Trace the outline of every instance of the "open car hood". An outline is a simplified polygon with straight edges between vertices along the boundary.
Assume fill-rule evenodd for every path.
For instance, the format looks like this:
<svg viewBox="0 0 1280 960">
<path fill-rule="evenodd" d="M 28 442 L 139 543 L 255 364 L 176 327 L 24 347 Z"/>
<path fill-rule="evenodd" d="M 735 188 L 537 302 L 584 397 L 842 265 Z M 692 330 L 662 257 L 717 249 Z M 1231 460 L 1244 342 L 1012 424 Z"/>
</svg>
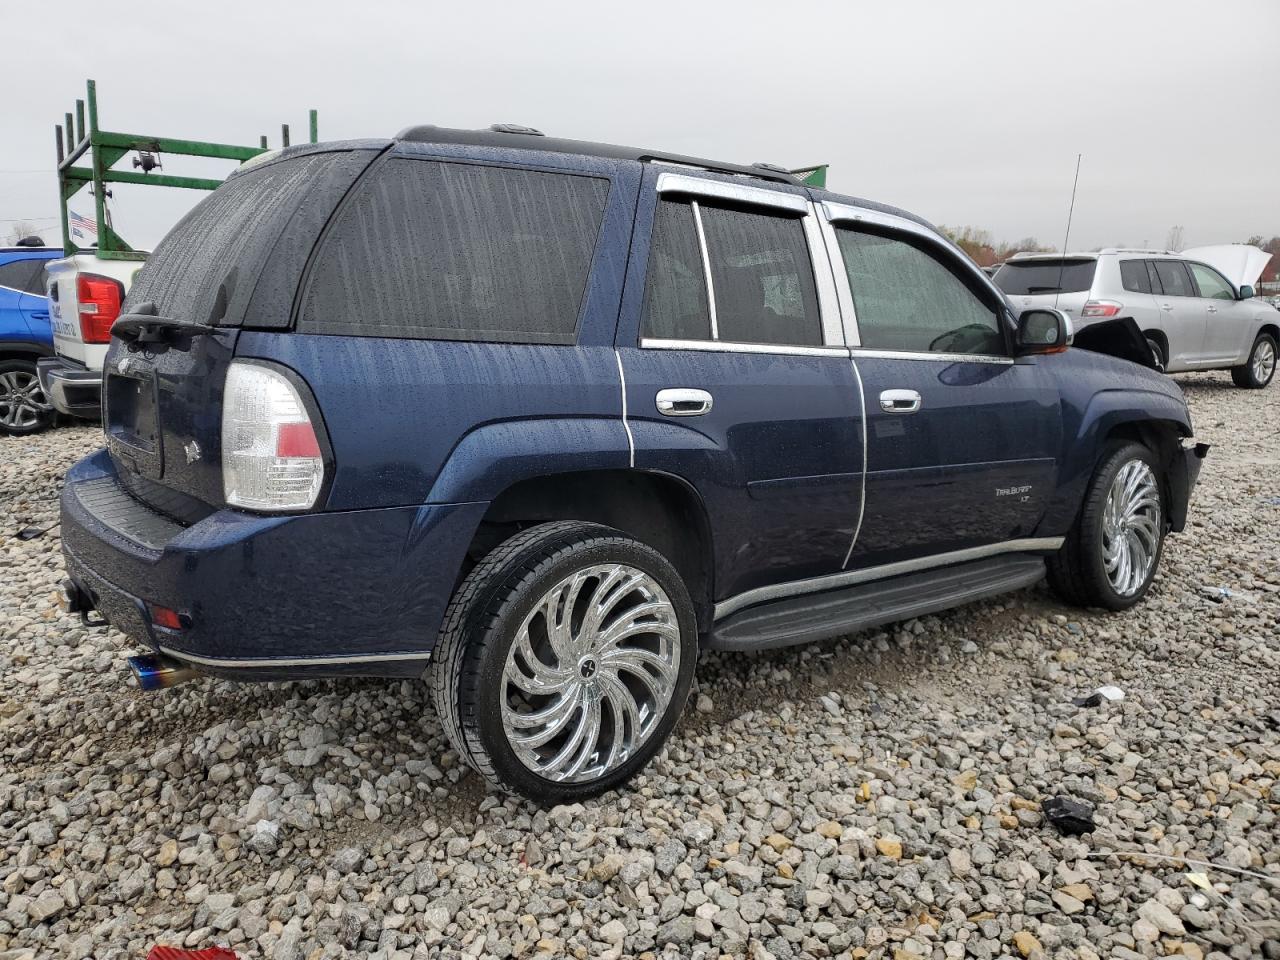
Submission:
<svg viewBox="0 0 1280 960">
<path fill-rule="evenodd" d="M 1271 254 L 1254 246 L 1243 244 L 1225 244 L 1192 248 L 1181 251 L 1181 255 L 1190 259 L 1201 261 L 1219 270 L 1237 289 L 1244 285 L 1255 285 L 1263 270 L 1272 258 Z"/>
</svg>

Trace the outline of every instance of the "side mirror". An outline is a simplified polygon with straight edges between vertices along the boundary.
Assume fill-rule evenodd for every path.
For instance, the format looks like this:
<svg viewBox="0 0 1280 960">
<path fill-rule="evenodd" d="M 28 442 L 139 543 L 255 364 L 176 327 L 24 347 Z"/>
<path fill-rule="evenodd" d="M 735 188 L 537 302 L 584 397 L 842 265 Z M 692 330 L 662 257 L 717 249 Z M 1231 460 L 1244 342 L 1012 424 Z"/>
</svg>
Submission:
<svg viewBox="0 0 1280 960">
<path fill-rule="evenodd" d="M 1018 356 L 1057 353 L 1064 352 L 1072 342 L 1074 333 L 1071 321 L 1062 311 L 1050 308 L 1035 308 L 1024 311 L 1019 317 L 1016 338 L 1016 352 Z"/>
<path fill-rule="evenodd" d="M 1240 287 L 1238 293 L 1238 299 L 1243 300 L 1253 298 L 1255 295 L 1255 288 L 1251 285 L 1245 284 Z"/>
</svg>

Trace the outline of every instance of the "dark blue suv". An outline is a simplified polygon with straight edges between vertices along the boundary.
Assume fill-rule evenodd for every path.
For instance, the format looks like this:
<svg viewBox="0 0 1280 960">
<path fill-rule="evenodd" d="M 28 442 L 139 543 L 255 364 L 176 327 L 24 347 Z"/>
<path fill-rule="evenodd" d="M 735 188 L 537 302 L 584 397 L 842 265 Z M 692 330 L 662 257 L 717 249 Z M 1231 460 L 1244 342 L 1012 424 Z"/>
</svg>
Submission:
<svg viewBox="0 0 1280 960">
<path fill-rule="evenodd" d="M 48 426 L 55 416 L 42 391 L 36 373 L 36 360 L 54 354 L 48 302 L 45 287 L 45 264 L 63 256 L 62 249 L 45 247 L 37 238 L 12 247 L 0 247 L 0 433 L 23 435 L 36 432 Z"/>
<path fill-rule="evenodd" d="M 247 680 L 368 675 L 427 679 L 453 746 L 492 783 L 549 804 L 583 797 L 625 782 L 659 750 L 687 699 L 700 646 L 744 651 L 814 641 L 1048 580 L 1064 601 L 1119 610 L 1137 602 L 1153 582 L 1166 532 L 1182 530 L 1201 456 L 1179 388 L 1155 372 L 1102 353 L 1070 348 L 1067 318 L 1051 309 L 1016 315 L 985 274 L 930 226 L 904 211 L 807 187 L 781 171 L 545 137 L 528 130 L 410 128 L 393 139 L 298 146 L 247 164 L 175 227 L 134 281 L 103 369 L 106 447 L 70 470 L 62 500 L 67 600 L 151 649 L 134 667 L 148 686 L 201 673 Z"/>
</svg>

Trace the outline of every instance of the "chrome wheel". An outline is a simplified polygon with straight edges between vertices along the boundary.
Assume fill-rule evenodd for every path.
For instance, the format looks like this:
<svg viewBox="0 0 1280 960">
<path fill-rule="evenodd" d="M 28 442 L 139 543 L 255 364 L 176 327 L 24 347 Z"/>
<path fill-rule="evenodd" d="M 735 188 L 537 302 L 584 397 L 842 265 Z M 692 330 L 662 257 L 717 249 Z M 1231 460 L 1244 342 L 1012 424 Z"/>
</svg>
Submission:
<svg viewBox="0 0 1280 960">
<path fill-rule="evenodd" d="M 21 370 L 10 370 L 0 374 L 0 426 L 15 430 L 29 430 L 37 426 L 46 408 L 44 397 L 37 376 L 33 373 Z"/>
<path fill-rule="evenodd" d="M 1255 349 L 1251 365 L 1252 374 L 1256 383 L 1265 384 L 1273 374 L 1276 363 L 1276 354 L 1274 346 L 1270 339 L 1261 338 Z"/>
<path fill-rule="evenodd" d="M 1113 589 L 1122 597 L 1132 596 L 1145 584 L 1155 564 L 1160 542 L 1161 509 L 1158 485 L 1152 469 L 1143 460 L 1133 459 L 1123 464 L 1115 476 L 1108 493 L 1103 514 L 1102 546 L 1104 569 Z"/>
<path fill-rule="evenodd" d="M 623 564 L 599 564 L 574 572 L 547 591 L 525 618 L 508 653 L 502 676 L 501 710 L 504 733 L 519 761 L 534 773 L 559 783 L 595 780 L 624 764 L 653 733 L 671 704 L 680 672 L 680 631 L 676 611 L 665 591 L 650 574 Z"/>
</svg>

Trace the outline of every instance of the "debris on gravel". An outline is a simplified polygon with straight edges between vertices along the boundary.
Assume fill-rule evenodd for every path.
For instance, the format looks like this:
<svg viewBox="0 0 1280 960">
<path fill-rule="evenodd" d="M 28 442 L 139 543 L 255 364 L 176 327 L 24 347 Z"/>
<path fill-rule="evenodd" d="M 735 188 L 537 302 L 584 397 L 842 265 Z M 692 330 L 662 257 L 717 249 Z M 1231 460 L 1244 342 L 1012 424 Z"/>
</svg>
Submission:
<svg viewBox="0 0 1280 960">
<path fill-rule="evenodd" d="M 122 662 L 134 649 L 113 629 L 87 627 L 59 610 L 55 595 L 62 576 L 56 500 L 64 470 L 102 441 L 98 427 L 74 427 L 0 441 L 0 957 L 138 958 L 155 945 L 232 948 L 239 956 L 277 960 L 572 957 L 925 958 L 1280 958 L 1280 508 L 1280 390 L 1238 391 L 1223 373 L 1180 377 L 1202 440 L 1212 443 L 1185 533 L 1170 539 L 1151 595 L 1122 615 L 1063 608 L 1042 587 L 833 642 L 755 655 L 706 654 L 698 669 L 698 691 L 668 747 L 628 790 L 548 810 L 488 792 L 448 748 L 422 682 L 355 681 L 246 685 L 202 679 L 153 695 L 135 691 Z M 1074 797 L 1093 806 L 1094 832 L 1066 837 L 1049 823 L 1052 797 Z M 1081 710 L 1071 699 L 1105 685 L 1125 691 Z M 23 528 L 50 529 L 24 541 Z"/>
</svg>

